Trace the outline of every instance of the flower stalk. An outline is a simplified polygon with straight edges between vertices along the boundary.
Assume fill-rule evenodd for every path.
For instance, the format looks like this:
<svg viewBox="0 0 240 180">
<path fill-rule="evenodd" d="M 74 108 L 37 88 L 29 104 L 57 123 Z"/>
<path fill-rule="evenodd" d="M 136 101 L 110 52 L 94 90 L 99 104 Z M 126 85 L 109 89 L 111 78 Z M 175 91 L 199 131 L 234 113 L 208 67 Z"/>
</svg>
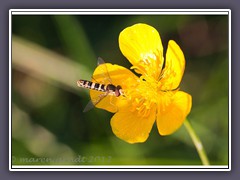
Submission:
<svg viewBox="0 0 240 180">
<path fill-rule="evenodd" d="M 203 146 L 201 141 L 195 132 L 188 120 L 186 119 L 184 122 L 185 128 L 186 126 L 187 131 L 189 134 L 197 150 L 199 156 L 201 160 L 203 165 L 210 165 L 208 158 L 206 154 Z"/>
</svg>

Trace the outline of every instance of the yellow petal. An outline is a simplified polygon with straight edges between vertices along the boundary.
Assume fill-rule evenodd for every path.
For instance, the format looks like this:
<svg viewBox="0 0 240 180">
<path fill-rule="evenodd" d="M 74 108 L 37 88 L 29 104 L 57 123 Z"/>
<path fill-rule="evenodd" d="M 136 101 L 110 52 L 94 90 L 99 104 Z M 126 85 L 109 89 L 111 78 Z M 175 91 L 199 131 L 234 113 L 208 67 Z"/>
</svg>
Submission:
<svg viewBox="0 0 240 180">
<path fill-rule="evenodd" d="M 184 72 L 185 66 L 185 60 L 184 55 L 182 51 L 175 41 L 171 40 L 170 40 L 168 44 L 168 46 L 166 56 L 165 68 L 164 68 L 162 77 L 161 81 L 163 84 L 161 89 L 164 90 L 172 90 L 178 88 L 178 87 L 180 83 Z"/>
<path fill-rule="evenodd" d="M 119 138 L 129 143 L 138 143 L 145 142 L 148 137 L 156 118 L 156 107 L 152 108 L 149 117 L 143 117 L 138 115 L 140 114 L 136 111 L 132 112 L 130 106 L 126 104 L 125 108 L 122 108 L 112 117 L 111 122 L 112 129 L 114 134 Z"/>
<path fill-rule="evenodd" d="M 161 135 L 168 135 L 174 133 L 182 124 L 186 118 L 186 117 L 189 113 L 191 109 L 192 103 L 192 96 L 182 91 L 178 91 L 174 96 L 172 101 L 165 109 L 165 110 L 158 109 L 157 118 L 157 124 L 158 130 Z"/>
<path fill-rule="evenodd" d="M 128 86 L 137 81 L 137 76 L 136 76 L 129 70 L 121 66 L 117 65 L 113 65 L 109 63 L 105 63 L 98 66 L 94 71 L 92 81 L 95 82 L 106 85 L 111 84 L 115 85 L 115 86 L 119 85 L 121 86 L 123 91 L 124 91 L 124 89 L 128 88 Z M 126 100 L 123 99 L 126 99 L 122 96 L 117 97 L 113 95 L 109 95 L 105 96 L 106 92 L 101 92 L 94 90 L 90 90 L 90 96 L 93 103 L 93 104 L 97 103 L 95 106 L 99 108 L 104 109 L 111 112 L 116 112 L 118 109 L 120 105 L 124 104 Z"/>
<path fill-rule="evenodd" d="M 136 72 L 142 74 L 142 75 L 147 74 L 152 76 L 157 79 L 160 74 L 162 68 L 163 62 L 163 49 L 162 44 L 159 33 L 152 27 L 146 24 L 136 24 L 134 25 L 126 28 L 120 33 L 119 38 L 119 43 L 120 49 L 124 56 L 128 59 L 135 69 Z"/>
</svg>

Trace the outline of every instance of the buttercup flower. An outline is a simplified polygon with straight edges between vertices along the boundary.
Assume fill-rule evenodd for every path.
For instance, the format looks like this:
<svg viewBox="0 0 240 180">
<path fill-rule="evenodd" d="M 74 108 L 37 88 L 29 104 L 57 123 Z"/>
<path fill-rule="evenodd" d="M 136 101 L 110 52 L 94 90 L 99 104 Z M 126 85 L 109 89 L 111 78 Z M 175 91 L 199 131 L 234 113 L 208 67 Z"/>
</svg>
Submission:
<svg viewBox="0 0 240 180">
<path fill-rule="evenodd" d="M 136 24 L 121 31 L 119 37 L 119 43 L 120 49 L 123 54 L 129 61 L 132 65 L 131 69 L 135 71 L 136 75 L 128 69 L 118 65 L 113 65 L 109 63 L 104 64 L 97 67 L 94 72 L 92 82 L 96 81 L 105 84 L 120 85 L 124 94 L 117 97 L 109 95 L 97 104 L 96 107 L 115 113 L 111 120 L 111 126 L 114 134 L 121 139 L 129 143 L 137 143 L 146 141 L 154 123 L 156 121 L 158 130 L 160 135 L 169 135 L 175 132 L 182 124 L 189 113 L 192 105 L 192 100 L 191 95 L 179 90 L 179 86 L 185 69 L 185 59 L 182 51 L 175 41 L 169 40 L 165 58 L 163 56 L 163 48 L 160 36 L 154 28 L 146 24 Z M 103 65 L 107 69 L 111 82 L 102 75 Z M 92 99 L 100 95 L 101 92 L 90 90 L 90 95 Z"/>
</svg>

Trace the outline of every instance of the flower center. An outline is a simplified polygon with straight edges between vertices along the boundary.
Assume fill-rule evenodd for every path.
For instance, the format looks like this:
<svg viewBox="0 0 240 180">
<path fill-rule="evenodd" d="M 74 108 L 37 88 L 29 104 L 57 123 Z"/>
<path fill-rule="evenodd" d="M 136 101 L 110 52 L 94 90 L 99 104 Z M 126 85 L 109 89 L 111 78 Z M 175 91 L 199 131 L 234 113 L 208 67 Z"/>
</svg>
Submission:
<svg viewBox="0 0 240 180">
<path fill-rule="evenodd" d="M 125 92 L 125 95 L 132 105 L 131 112 L 137 111 L 138 116 L 144 117 L 148 117 L 150 113 L 151 113 L 153 109 L 157 109 L 161 111 L 165 111 L 167 106 L 171 103 L 171 96 L 175 93 L 172 91 L 162 91 L 161 89 L 161 85 L 162 85 L 161 81 L 158 81 L 151 77 L 147 76 L 141 76 L 138 80 L 136 84 L 132 84 Z"/>
</svg>

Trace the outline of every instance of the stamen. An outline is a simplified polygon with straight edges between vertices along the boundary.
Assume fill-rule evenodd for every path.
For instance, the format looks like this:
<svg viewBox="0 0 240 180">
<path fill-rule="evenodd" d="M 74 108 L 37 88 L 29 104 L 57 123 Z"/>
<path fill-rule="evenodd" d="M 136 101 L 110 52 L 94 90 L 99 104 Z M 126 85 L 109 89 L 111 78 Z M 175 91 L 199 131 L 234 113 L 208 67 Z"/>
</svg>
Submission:
<svg viewBox="0 0 240 180">
<path fill-rule="evenodd" d="M 172 90 L 166 91 L 162 90 L 164 82 L 163 82 L 165 78 L 171 77 L 170 75 L 170 71 L 163 70 L 158 77 L 158 78 L 154 78 L 153 76 L 144 74 L 142 73 L 136 84 L 134 84 L 130 87 L 124 91 L 126 98 L 132 103 L 130 111 L 132 112 L 137 111 L 137 115 L 143 117 L 148 117 L 152 111 L 152 109 L 156 107 L 157 105 L 157 110 L 162 112 L 166 111 L 167 107 L 171 104 L 172 98 L 176 91 L 170 91 Z M 148 68 L 151 69 L 153 65 L 152 64 L 154 63 L 150 63 L 144 70 L 148 71 Z M 132 68 L 142 71 L 141 66 L 133 66 Z M 143 63 L 148 63 L 148 61 L 144 61 Z M 153 74 L 155 73 L 157 72 L 153 72 Z M 160 76 L 161 79 L 159 79 Z"/>
</svg>

